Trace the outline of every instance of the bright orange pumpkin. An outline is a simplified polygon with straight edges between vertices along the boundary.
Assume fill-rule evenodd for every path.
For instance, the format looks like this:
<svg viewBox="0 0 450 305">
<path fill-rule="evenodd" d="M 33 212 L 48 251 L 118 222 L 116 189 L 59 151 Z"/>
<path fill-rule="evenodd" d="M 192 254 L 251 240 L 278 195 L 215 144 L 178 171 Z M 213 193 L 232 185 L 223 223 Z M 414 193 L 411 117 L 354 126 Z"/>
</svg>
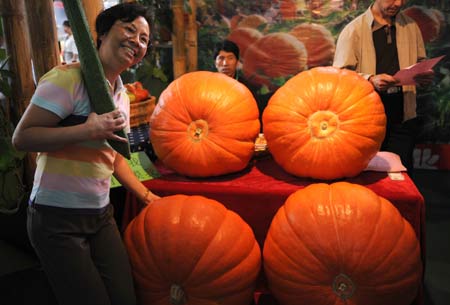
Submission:
<svg viewBox="0 0 450 305">
<path fill-rule="evenodd" d="M 422 267 L 419 243 L 411 226 L 391 203 L 365 187 L 345 182 L 330 184 L 313 184 L 290 195 L 284 204 L 275 215 L 268 232 L 263 251 L 264 269 L 271 292 L 282 305 L 294 305 L 303 304 L 326 305 L 410 305 L 417 294 L 422 275 Z"/>
<path fill-rule="evenodd" d="M 260 130 L 259 113 L 255 99 L 247 87 L 234 79 L 218 72 L 197 71 L 185 74 L 173 81 L 161 94 L 150 121 L 150 139 L 157 157 L 167 166 L 181 174 L 194 177 L 204 177 L 221 175 L 238 171 L 246 167 L 254 152 L 254 142 Z"/>
<path fill-rule="evenodd" d="M 216 304 L 227 305 L 248 305 L 252 300 L 256 279 L 260 269 L 261 259 L 260 248 L 249 225 L 242 220 L 239 215 L 227 209 L 217 201 L 198 196 L 173 195 L 160 199 L 147 206 L 128 226 L 125 232 L 124 239 L 131 262 L 139 304 L 166 305 L 212 305 Z"/>
<path fill-rule="evenodd" d="M 268 147 L 276 162 L 286 171 L 294 175 L 319 179 L 334 179 L 355 176 L 365 169 L 371 159 L 378 151 L 384 138 L 386 119 L 382 102 L 370 83 L 353 71 L 331 67 L 317 67 L 298 74 L 275 92 L 264 111 L 263 116 L 263 128 Z"/>
</svg>

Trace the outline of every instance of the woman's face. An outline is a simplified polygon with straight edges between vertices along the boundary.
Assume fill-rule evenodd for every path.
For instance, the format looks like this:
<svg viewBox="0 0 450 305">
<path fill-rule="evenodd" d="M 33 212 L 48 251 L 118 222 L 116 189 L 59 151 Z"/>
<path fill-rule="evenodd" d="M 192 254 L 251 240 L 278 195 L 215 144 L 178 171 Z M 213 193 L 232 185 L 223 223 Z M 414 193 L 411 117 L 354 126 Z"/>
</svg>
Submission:
<svg viewBox="0 0 450 305">
<path fill-rule="evenodd" d="M 142 60 L 146 53 L 150 38 L 150 28 L 145 18 L 140 16 L 130 22 L 126 22 L 119 20 L 116 21 L 109 31 L 109 32 L 100 37 L 101 43 L 99 51 L 99 55 L 103 63 L 107 63 L 109 65 L 117 65 L 117 67 L 124 70 Z"/>
</svg>

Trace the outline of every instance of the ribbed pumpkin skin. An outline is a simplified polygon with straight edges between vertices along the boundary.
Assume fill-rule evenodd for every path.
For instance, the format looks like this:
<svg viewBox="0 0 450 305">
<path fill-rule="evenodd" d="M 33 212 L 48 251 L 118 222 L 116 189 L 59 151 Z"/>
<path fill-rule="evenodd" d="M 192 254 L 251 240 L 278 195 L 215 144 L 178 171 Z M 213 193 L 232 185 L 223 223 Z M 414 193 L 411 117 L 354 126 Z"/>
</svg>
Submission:
<svg viewBox="0 0 450 305">
<path fill-rule="evenodd" d="M 237 214 L 227 209 L 219 202 L 200 196 L 175 195 L 162 198 L 149 205 L 130 223 L 125 232 L 124 238 L 131 262 L 139 304 L 170 305 L 169 299 L 171 286 L 175 284 L 181 286 L 186 296 L 186 305 L 248 305 L 252 300 L 255 282 L 260 269 L 261 259 L 260 249 L 251 229 Z"/>
<path fill-rule="evenodd" d="M 256 14 L 252 14 L 250 15 L 244 16 L 239 22 L 237 26 L 240 27 L 245 27 L 252 28 L 256 29 L 267 23 L 267 19 L 264 17 L 260 15 Z"/>
<path fill-rule="evenodd" d="M 411 226 L 391 203 L 363 186 L 342 182 L 329 185 L 323 183 L 311 185 L 292 194 L 274 217 L 265 241 L 263 255 L 265 272 L 271 292 L 282 305 L 300 305 L 304 304 L 327 305 L 410 305 L 417 293 L 422 273 L 419 243 Z"/>
<path fill-rule="evenodd" d="M 171 83 L 162 93 L 150 120 L 150 138 L 156 154 L 164 164 L 181 174 L 194 177 L 204 177 L 221 175 L 239 171 L 246 167 L 254 152 L 254 142 L 260 130 L 259 113 L 255 99 L 247 87 L 232 78 L 220 73 L 201 71 L 185 74 Z"/>
<path fill-rule="evenodd" d="M 443 23 L 444 27 L 443 28 L 439 18 L 442 13 L 436 9 L 432 9 L 417 5 L 413 5 L 405 9 L 403 12 L 405 14 L 414 20 L 417 24 L 421 32 L 424 42 L 427 43 L 434 41 L 438 39 L 442 33 L 442 31 L 445 26 L 445 22 Z"/>
<path fill-rule="evenodd" d="M 302 42 L 307 50 L 308 56 L 307 64 L 310 69 L 314 67 L 331 65 L 333 61 L 335 50 L 335 45 L 334 38 L 329 30 L 324 25 L 313 23 L 301 23 L 293 28 L 289 33 L 294 36 Z"/>
<path fill-rule="evenodd" d="M 365 169 L 369 161 L 378 151 L 384 138 L 386 119 L 382 102 L 370 83 L 353 71 L 331 67 L 318 67 L 302 72 L 292 78 L 273 95 L 263 113 L 263 127 L 268 147 L 276 162 L 286 171 L 296 176 L 307 177 L 324 180 L 355 176 Z"/>
<path fill-rule="evenodd" d="M 247 27 L 239 27 L 231 32 L 228 36 L 227 39 L 237 44 L 239 48 L 240 53 L 240 57 L 244 58 L 243 57 L 248 47 L 253 43 L 262 37 L 264 37 L 262 33 L 256 29 Z"/>
</svg>

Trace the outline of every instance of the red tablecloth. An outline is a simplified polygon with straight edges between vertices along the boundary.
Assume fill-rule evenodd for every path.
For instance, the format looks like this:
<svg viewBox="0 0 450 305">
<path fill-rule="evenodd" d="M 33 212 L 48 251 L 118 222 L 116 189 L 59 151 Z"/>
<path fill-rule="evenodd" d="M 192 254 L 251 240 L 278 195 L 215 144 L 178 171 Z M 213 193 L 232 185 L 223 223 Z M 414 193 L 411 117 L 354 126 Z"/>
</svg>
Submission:
<svg viewBox="0 0 450 305">
<path fill-rule="evenodd" d="M 218 201 L 237 213 L 252 227 L 256 238 L 262 249 L 264 240 L 272 219 L 274 215 L 290 194 L 312 183 L 323 182 L 309 179 L 295 177 L 285 172 L 270 157 L 252 161 L 249 167 L 242 172 L 214 178 L 189 178 L 181 176 L 159 164 L 155 164 L 162 176 L 156 179 L 145 181 L 145 185 L 156 194 L 163 196 L 178 194 L 195 195 L 201 195 Z M 367 187 L 379 195 L 387 199 L 396 206 L 405 219 L 412 225 L 420 242 L 423 261 L 425 257 L 425 210 L 424 199 L 408 175 L 403 172 L 404 180 L 392 180 L 386 173 L 374 172 L 363 172 L 359 176 L 342 180 L 362 185 Z M 127 194 L 127 198 L 122 221 L 122 230 L 138 214 L 142 206 L 132 194 Z M 423 303 L 422 290 L 413 304 L 418 305 Z M 271 301 L 264 304 L 275 304 Z"/>
</svg>

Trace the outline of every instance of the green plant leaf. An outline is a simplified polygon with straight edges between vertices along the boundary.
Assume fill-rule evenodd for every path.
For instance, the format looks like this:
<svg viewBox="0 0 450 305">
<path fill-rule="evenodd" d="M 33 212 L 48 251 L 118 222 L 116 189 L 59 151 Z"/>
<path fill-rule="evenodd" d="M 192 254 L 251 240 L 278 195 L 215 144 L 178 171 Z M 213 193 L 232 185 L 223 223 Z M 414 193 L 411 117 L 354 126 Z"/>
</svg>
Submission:
<svg viewBox="0 0 450 305">
<path fill-rule="evenodd" d="M 188 0 L 185 0 L 183 4 L 183 8 L 186 13 L 188 14 L 192 14 L 192 9 Z"/>
<path fill-rule="evenodd" d="M 11 71 L 4 69 L 0 69 L 0 73 L 1 77 L 13 77 L 14 75 L 15 74 Z"/>
<path fill-rule="evenodd" d="M 137 80 L 141 80 L 141 79 L 146 77 L 147 75 L 152 73 L 153 64 L 151 63 L 151 59 L 147 57 L 136 67 L 135 74 L 135 79 Z"/>
<path fill-rule="evenodd" d="M 264 95 L 264 94 L 268 94 L 270 92 L 269 88 L 265 85 L 264 85 L 259 89 L 258 93 Z"/>
<path fill-rule="evenodd" d="M 5 56 L 5 58 L 0 61 L 0 69 L 4 69 L 4 68 L 7 63 L 9 59 L 9 56 Z"/>
<path fill-rule="evenodd" d="M 285 84 L 288 79 L 292 77 L 293 76 L 289 76 L 285 77 L 278 77 L 274 78 L 271 80 L 272 84 L 276 85 L 276 86 L 280 87 Z"/>
<path fill-rule="evenodd" d="M 155 67 L 154 66 L 152 73 L 154 77 L 159 79 L 164 82 L 166 82 L 168 81 L 168 77 L 167 77 L 162 69 Z"/>
<path fill-rule="evenodd" d="M 0 137 L 0 172 L 3 172 L 9 169 L 14 168 L 17 162 L 18 161 L 23 159 L 24 158 L 26 154 L 24 152 L 20 152 L 14 149 L 11 142 L 11 138 L 9 137 Z"/>
<path fill-rule="evenodd" d="M 6 58 L 0 61 L 0 92 L 7 97 L 11 97 L 12 95 L 12 89 L 9 83 L 8 77 L 9 78 L 10 78 L 14 76 L 13 72 L 6 69 L 5 67 L 9 59 L 8 55 Z"/>
<path fill-rule="evenodd" d="M 0 92 L 4 95 L 8 97 L 11 97 L 12 95 L 12 89 L 8 82 L 1 78 L 0 79 Z"/>
</svg>

